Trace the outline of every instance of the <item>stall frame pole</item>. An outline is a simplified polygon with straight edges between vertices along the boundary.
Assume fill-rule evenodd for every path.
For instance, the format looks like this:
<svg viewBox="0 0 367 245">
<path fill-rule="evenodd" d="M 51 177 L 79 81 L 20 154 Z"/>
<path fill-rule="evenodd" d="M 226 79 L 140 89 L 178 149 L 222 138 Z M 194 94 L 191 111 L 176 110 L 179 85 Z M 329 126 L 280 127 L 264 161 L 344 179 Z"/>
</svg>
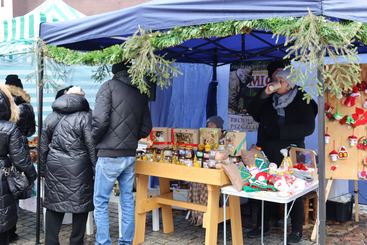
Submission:
<svg viewBox="0 0 367 245">
<path fill-rule="evenodd" d="M 38 175 L 37 184 L 37 198 L 36 219 L 36 245 L 41 244 L 40 241 L 41 216 L 41 183 L 40 168 L 41 170 L 40 161 L 41 157 L 40 154 L 41 146 L 41 142 L 43 115 L 43 97 L 44 75 L 44 55 L 40 40 L 37 43 L 37 48 L 36 52 L 37 58 L 37 97 L 38 101 L 37 105 L 38 121 L 38 128 L 37 126 L 38 134 L 38 139 L 37 152 L 38 150 L 37 159 L 37 171 Z"/>
</svg>

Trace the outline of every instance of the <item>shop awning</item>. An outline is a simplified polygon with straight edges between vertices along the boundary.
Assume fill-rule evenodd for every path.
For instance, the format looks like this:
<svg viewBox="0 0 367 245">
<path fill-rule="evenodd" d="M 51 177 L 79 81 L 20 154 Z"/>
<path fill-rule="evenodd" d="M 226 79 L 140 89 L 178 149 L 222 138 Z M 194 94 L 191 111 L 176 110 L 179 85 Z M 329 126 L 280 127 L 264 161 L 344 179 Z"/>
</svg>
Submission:
<svg viewBox="0 0 367 245">
<path fill-rule="evenodd" d="M 61 23 L 48 23 L 42 24 L 41 31 L 41 37 L 48 44 L 66 47 L 77 50 L 98 50 L 118 43 L 122 43 L 125 39 L 133 34 L 140 26 L 146 30 L 167 30 L 179 26 L 187 26 L 226 21 L 227 20 L 244 20 L 263 19 L 273 17 L 299 17 L 307 15 L 309 9 L 315 14 L 333 18 L 357 21 L 363 22 L 367 22 L 367 0 L 352 0 L 348 1 L 332 0 L 285 0 L 281 1 L 265 0 L 232 0 L 228 1 L 210 0 L 161 0 L 147 3 L 130 8 L 102 14 L 87 17 L 80 20 L 69 21 Z"/>
</svg>

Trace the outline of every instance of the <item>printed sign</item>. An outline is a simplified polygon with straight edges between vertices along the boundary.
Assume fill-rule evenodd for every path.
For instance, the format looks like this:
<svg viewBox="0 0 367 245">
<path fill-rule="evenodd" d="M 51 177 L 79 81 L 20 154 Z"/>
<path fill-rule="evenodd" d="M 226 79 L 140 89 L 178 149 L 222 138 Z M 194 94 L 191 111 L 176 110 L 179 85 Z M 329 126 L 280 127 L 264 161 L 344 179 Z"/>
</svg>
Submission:
<svg viewBox="0 0 367 245">
<path fill-rule="evenodd" d="M 269 83 L 267 68 L 268 62 L 260 62 L 250 62 L 234 64 L 231 65 L 229 84 L 229 94 L 228 109 L 229 113 L 228 118 L 229 126 L 229 130 L 248 131 L 256 131 L 258 127 L 258 123 L 255 122 L 251 116 L 247 113 L 247 109 L 253 97 L 263 88 Z"/>
</svg>

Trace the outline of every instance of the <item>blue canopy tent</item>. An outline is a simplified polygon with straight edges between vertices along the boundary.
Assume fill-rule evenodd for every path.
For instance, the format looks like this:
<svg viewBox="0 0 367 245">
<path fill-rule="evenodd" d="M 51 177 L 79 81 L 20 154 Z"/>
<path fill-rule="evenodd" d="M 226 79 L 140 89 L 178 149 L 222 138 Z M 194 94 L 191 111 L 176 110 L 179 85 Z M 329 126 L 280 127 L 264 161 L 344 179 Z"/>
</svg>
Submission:
<svg viewBox="0 0 367 245">
<path fill-rule="evenodd" d="M 163 1 L 154 1 L 134 7 L 103 14 L 87 17 L 74 21 L 59 23 L 45 23 L 41 25 L 40 36 L 46 44 L 59 46 L 82 51 L 99 50 L 113 45 L 122 43 L 136 32 L 139 26 L 146 30 L 158 31 L 167 31 L 178 26 L 189 26 L 233 20 L 244 20 L 263 19 L 273 17 L 299 17 L 306 16 L 309 10 L 316 15 L 327 17 L 336 21 L 339 19 L 357 21 L 367 23 L 367 0 L 353 0 L 346 2 L 335 0 L 289 0 L 283 1 L 261 0 L 254 1 L 246 0 L 230 0 L 226 1 L 210 0 L 184 0 L 174 1 L 167 0 Z M 280 38 L 277 43 L 271 33 L 260 30 L 253 30 L 251 33 L 219 38 L 215 37 L 189 40 L 176 46 L 160 50 L 158 54 L 166 54 L 165 58 L 174 59 L 178 62 L 201 63 L 212 65 L 213 67 L 238 61 L 259 60 L 274 60 L 281 59 L 285 56 L 284 38 Z M 325 175 L 324 123 L 324 102 L 323 97 L 319 97 L 319 111 L 318 115 L 319 129 L 319 165 L 320 191 L 319 195 L 320 209 L 320 233 L 319 240 L 320 244 L 325 244 L 325 186 L 324 179 Z M 367 48 L 360 43 L 356 43 L 359 53 L 367 53 Z"/>
</svg>

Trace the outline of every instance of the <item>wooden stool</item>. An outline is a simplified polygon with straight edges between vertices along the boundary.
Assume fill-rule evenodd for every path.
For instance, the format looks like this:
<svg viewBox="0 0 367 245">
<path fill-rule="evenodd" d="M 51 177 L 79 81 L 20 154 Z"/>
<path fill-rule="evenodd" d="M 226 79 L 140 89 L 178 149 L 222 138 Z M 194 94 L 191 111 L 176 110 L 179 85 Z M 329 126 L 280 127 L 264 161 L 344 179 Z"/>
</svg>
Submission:
<svg viewBox="0 0 367 245">
<path fill-rule="evenodd" d="M 304 197 L 304 215 L 305 219 L 304 221 L 304 225 L 308 225 L 309 223 L 309 215 L 311 211 L 312 213 L 312 220 L 315 221 L 316 221 L 317 217 L 317 212 L 318 202 L 317 191 L 316 193 L 315 191 L 308 194 Z"/>
</svg>

